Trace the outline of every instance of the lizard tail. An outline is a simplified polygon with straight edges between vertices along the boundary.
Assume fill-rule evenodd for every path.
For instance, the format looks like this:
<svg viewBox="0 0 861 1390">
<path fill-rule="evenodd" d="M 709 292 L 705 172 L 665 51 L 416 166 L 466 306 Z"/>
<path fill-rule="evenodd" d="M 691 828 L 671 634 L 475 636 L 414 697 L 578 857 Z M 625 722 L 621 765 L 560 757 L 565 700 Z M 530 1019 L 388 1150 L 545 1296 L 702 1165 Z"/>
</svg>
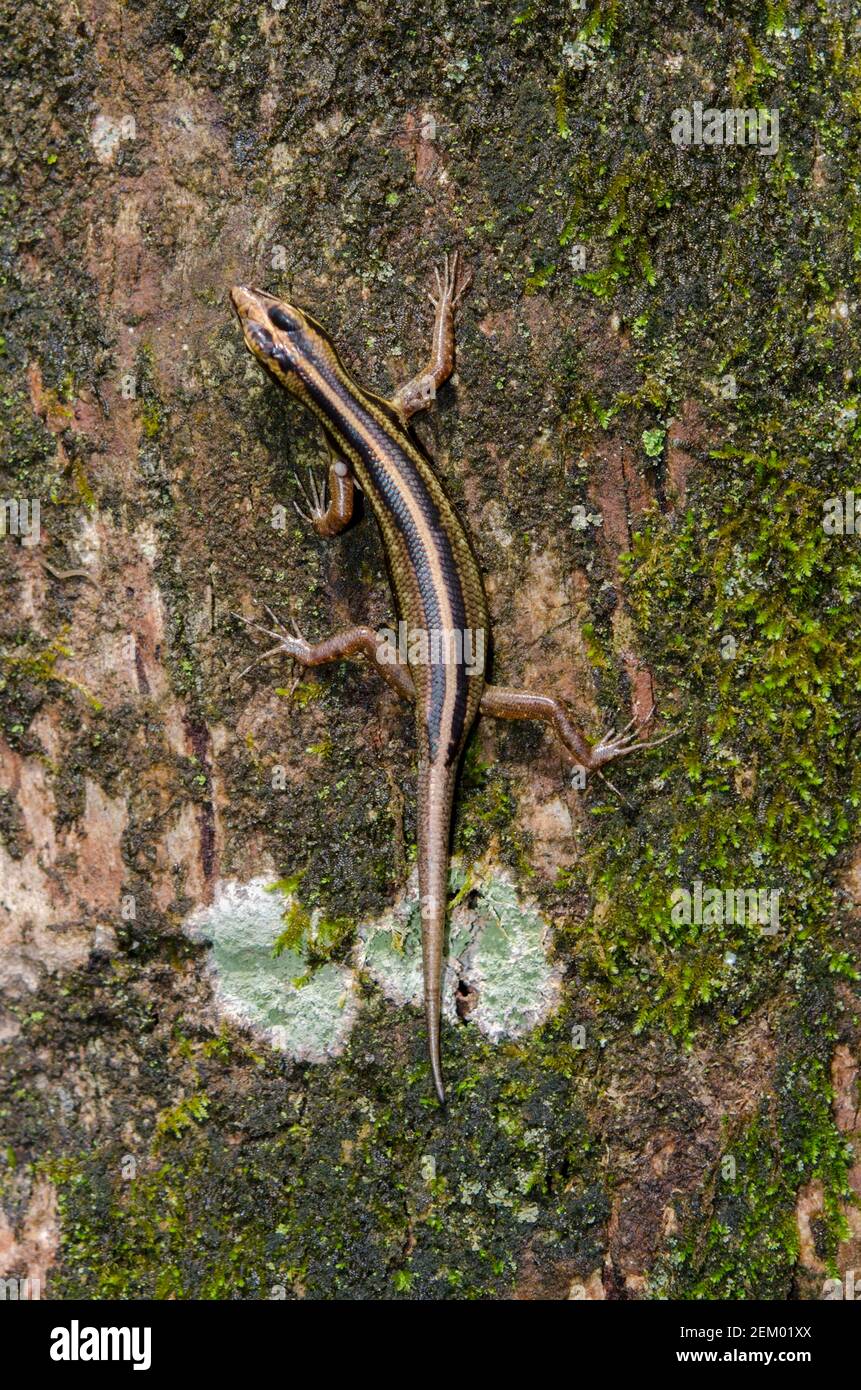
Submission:
<svg viewBox="0 0 861 1390">
<path fill-rule="evenodd" d="M 429 1054 L 435 1089 L 441 1104 L 445 1105 L 445 1093 L 440 1060 L 440 1032 L 441 992 L 448 881 L 450 825 L 454 786 L 454 770 L 440 763 L 422 760 L 419 767 L 418 792 L 418 818 L 419 877 L 422 929 L 424 994 Z"/>
</svg>

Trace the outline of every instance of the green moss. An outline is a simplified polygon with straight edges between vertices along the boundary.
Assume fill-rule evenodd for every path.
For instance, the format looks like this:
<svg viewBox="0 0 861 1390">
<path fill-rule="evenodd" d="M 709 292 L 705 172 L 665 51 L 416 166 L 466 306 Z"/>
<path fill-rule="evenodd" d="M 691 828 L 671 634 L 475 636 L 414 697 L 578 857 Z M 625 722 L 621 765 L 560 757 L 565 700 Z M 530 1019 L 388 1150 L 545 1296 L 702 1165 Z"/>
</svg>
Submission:
<svg viewBox="0 0 861 1390">
<path fill-rule="evenodd" d="M 71 651 L 58 639 L 46 645 L 37 653 L 21 652 L 4 652 L 3 657 L 4 672 L 19 679 L 42 683 L 46 683 L 57 679 L 55 668 L 58 659 L 71 656 Z"/>
<path fill-rule="evenodd" d="M 95 715 L 103 710 L 102 702 L 81 682 L 56 670 L 57 662 L 62 658 L 68 659 L 75 654 L 66 643 L 65 634 L 58 636 L 35 651 L 26 645 L 0 649 L 0 724 L 13 747 L 23 747 L 27 742 L 27 726 L 48 694 L 64 700 L 74 707 L 83 701 Z M 28 634 L 31 645 L 33 635 Z"/>
<path fill-rule="evenodd" d="M 322 965 L 330 961 L 340 961 L 345 958 L 355 939 L 356 923 L 349 917 L 330 917 L 318 908 L 310 909 L 299 900 L 298 889 L 306 871 L 302 870 L 275 882 L 268 891 L 278 891 L 288 899 L 283 913 L 284 929 L 273 943 L 272 954 L 275 959 L 287 951 L 301 958 L 311 974 Z"/>
<path fill-rule="evenodd" d="M 158 436 L 162 427 L 162 415 L 157 401 L 144 401 L 141 406 L 140 417 L 143 434 L 146 439 L 152 439 Z"/>
<path fill-rule="evenodd" d="M 724 468 L 712 485 L 709 508 L 691 509 L 680 522 L 655 516 L 637 537 L 627 574 L 628 592 L 653 657 L 663 672 L 663 686 L 684 691 L 678 738 L 657 756 L 665 767 L 660 793 L 634 828 L 618 817 L 602 817 L 601 837 L 590 852 L 598 911 L 591 957 L 596 971 L 638 1003 L 638 1027 L 657 1020 L 687 1039 L 698 1007 L 709 1003 L 728 1024 L 749 1012 L 809 939 L 816 939 L 832 969 L 855 977 L 836 932 L 832 864 L 851 839 L 861 788 L 861 778 L 851 752 L 861 657 L 847 637 L 844 614 L 861 587 L 861 563 L 856 548 L 822 529 L 823 488 L 810 485 L 805 461 L 782 459 L 775 450 L 759 457 L 734 448 L 717 452 Z M 779 936 L 767 939 L 755 925 L 681 926 L 671 921 L 670 894 L 696 880 L 709 884 L 766 885 L 781 891 Z"/>
<path fill-rule="evenodd" d="M 301 956 L 307 961 L 311 971 L 330 960 L 341 959 L 352 944 L 355 934 L 355 923 L 349 918 L 329 919 L 317 913 L 312 914 L 297 901 L 290 904 L 285 910 L 283 918 L 286 926 L 273 945 L 273 956 L 279 957 L 285 950 Z"/>
<path fill-rule="evenodd" d="M 53 1297 L 338 1297 L 481 1298 L 510 1294 L 520 1249 L 528 1239 L 539 1270 L 560 1262 L 591 1270 L 599 1258 L 599 1234 L 608 1209 L 600 1178 L 600 1150 L 591 1140 L 582 1115 L 572 1106 L 563 1035 L 551 1030 L 532 1051 L 516 1047 L 507 1058 L 468 1038 L 452 1050 L 451 1066 L 462 1099 L 445 1122 L 426 1102 L 427 1072 L 420 1044 L 392 1026 L 391 1010 L 371 1008 L 360 1023 L 361 1035 L 347 1057 L 327 1068 L 313 1068 L 299 1087 L 269 1057 L 247 1088 L 230 1085 L 237 1053 L 199 1043 L 175 1045 L 172 1069 L 191 1066 L 189 1094 L 161 1112 L 150 1151 L 130 1155 L 106 1150 L 56 1157 L 40 1165 L 58 1188 L 63 1237 L 62 1258 L 51 1285 Z M 146 1047 L 150 1081 L 168 1082 Z M 241 1148 L 231 1140 L 241 1130 Z"/>
<path fill-rule="evenodd" d="M 188 1128 L 205 1120 L 208 1112 L 209 1102 L 205 1094 L 197 1093 L 183 1099 L 161 1113 L 156 1124 L 156 1145 L 167 1136 L 177 1138 Z"/>
<path fill-rule="evenodd" d="M 526 294 L 535 294 L 542 290 L 549 282 L 556 272 L 557 266 L 551 263 L 534 269 L 532 274 L 526 280 L 524 288 Z"/>
<path fill-rule="evenodd" d="M 686 1217 L 687 1232 L 671 1242 L 671 1251 L 655 1277 L 655 1292 L 664 1297 L 699 1299 L 784 1299 L 794 1297 L 793 1284 L 799 1251 L 796 1205 L 798 1188 L 818 1181 L 823 1189 L 823 1224 L 817 1240 L 817 1253 L 834 1275 L 838 1243 L 849 1236 L 843 1205 L 854 1198 L 848 1180 L 853 1161 L 852 1149 L 835 1126 L 831 1105 L 833 1098 L 827 1062 L 828 1040 L 819 1035 L 804 1042 L 810 1020 L 792 1017 L 791 1057 L 779 1063 L 775 1100 L 762 1099 L 753 1117 L 741 1124 L 726 1123 L 722 1157 Z"/>
</svg>

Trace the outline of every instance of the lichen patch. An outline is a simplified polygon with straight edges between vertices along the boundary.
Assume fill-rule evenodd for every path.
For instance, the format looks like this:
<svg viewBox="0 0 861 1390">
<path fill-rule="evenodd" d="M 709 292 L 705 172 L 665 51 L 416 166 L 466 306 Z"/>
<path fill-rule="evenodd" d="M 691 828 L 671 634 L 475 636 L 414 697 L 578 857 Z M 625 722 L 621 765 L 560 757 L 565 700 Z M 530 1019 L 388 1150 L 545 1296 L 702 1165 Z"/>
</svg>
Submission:
<svg viewBox="0 0 861 1390">
<path fill-rule="evenodd" d="M 558 1000 L 561 974 L 549 960 L 550 926 L 539 912 L 519 899 L 512 883 L 503 870 L 488 868 L 467 880 L 462 870 L 453 867 L 451 881 L 456 894 L 450 922 L 443 995 L 443 1015 L 451 1022 L 467 1019 L 492 1041 L 523 1036 L 549 1015 Z M 359 963 L 397 1004 L 422 1002 L 421 935 L 417 881 L 414 875 L 401 902 L 390 912 L 360 927 Z M 469 1000 L 469 1010 L 457 1006 L 463 997 Z"/>
<path fill-rule="evenodd" d="M 272 1045 L 299 1061 L 324 1062 L 338 1055 L 346 1044 L 358 1011 L 354 974 L 349 968 L 329 962 L 308 976 L 307 961 L 301 952 L 287 949 L 277 955 L 274 948 L 283 931 L 284 898 L 267 878 L 256 878 L 244 884 L 232 881 L 218 885 L 212 904 L 193 913 L 186 926 L 195 938 L 211 944 L 211 965 L 216 985 L 216 1005 L 221 1013 L 251 1027 Z"/>
</svg>

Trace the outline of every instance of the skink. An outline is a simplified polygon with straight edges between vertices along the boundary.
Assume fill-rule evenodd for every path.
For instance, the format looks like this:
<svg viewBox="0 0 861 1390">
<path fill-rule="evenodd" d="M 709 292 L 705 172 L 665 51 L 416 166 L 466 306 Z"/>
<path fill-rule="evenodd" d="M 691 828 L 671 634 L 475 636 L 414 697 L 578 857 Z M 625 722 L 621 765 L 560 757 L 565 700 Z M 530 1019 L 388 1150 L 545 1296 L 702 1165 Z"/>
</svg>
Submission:
<svg viewBox="0 0 861 1390">
<path fill-rule="evenodd" d="M 281 652 L 305 668 L 364 654 L 393 688 L 415 706 L 418 771 L 418 867 L 421 903 L 424 997 L 430 1062 L 437 1097 L 446 1103 L 440 1057 L 441 991 L 452 807 L 459 762 L 478 712 L 506 719 L 538 719 L 550 723 L 575 762 L 589 772 L 635 750 L 657 746 L 663 739 L 644 742 L 633 720 L 618 736 L 613 730 L 593 746 L 573 724 L 563 703 L 550 695 L 489 685 L 482 656 L 488 651 L 488 615 L 481 576 L 469 538 L 431 464 L 411 430 L 410 417 L 431 402 L 454 368 L 454 314 L 470 281 L 455 255 L 436 274 L 436 293 L 429 296 L 436 310 L 431 351 L 427 367 L 388 400 L 361 386 L 346 369 L 329 335 L 307 312 L 270 294 L 239 285 L 230 292 L 248 349 L 269 375 L 319 419 L 330 451 L 328 478 L 320 487 L 311 477 L 305 496 L 308 513 L 302 513 L 322 538 L 338 535 L 352 520 L 355 483 L 360 487 L 379 524 L 404 641 L 396 652 L 368 627 L 354 627 L 312 645 L 296 630 L 262 628 L 278 642 L 265 656 Z"/>
</svg>

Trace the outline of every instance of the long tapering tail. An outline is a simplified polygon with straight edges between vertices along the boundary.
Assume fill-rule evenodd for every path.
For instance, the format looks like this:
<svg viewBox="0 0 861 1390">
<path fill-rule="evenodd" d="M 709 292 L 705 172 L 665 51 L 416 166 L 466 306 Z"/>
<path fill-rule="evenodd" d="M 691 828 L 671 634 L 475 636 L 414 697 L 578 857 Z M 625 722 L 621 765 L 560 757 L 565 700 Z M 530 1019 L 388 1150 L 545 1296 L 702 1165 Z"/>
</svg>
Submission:
<svg viewBox="0 0 861 1390">
<path fill-rule="evenodd" d="M 422 932 L 424 993 L 429 1053 L 435 1089 L 441 1104 L 446 1104 L 440 1057 L 440 1030 L 441 994 L 448 883 L 450 829 L 455 773 L 453 768 L 423 760 L 419 767 L 418 790 L 418 839 Z"/>
</svg>

